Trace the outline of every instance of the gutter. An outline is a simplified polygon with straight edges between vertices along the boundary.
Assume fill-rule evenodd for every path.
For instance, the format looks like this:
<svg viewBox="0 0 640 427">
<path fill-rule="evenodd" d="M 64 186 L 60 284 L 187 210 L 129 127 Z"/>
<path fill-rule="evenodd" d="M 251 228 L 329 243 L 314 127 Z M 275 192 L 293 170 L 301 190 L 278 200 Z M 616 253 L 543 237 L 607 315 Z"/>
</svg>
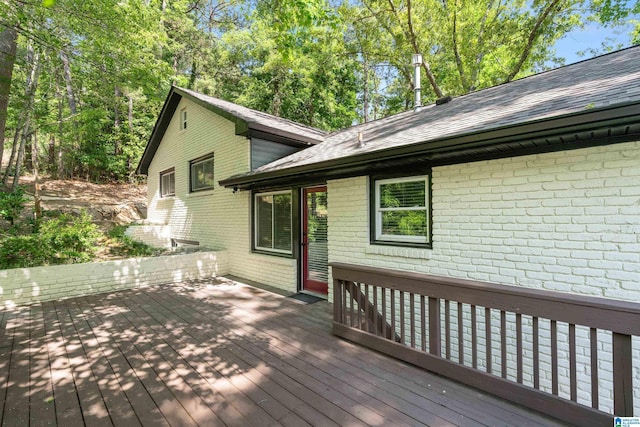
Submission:
<svg viewBox="0 0 640 427">
<path fill-rule="evenodd" d="M 456 152 L 462 153 L 466 150 L 490 147 L 512 143 L 512 144 L 535 139 L 556 137 L 603 128 L 640 123 L 640 102 L 632 102 L 604 108 L 587 110 L 555 117 L 500 127 L 479 132 L 475 132 L 427 141 L 314 163 L 260 173 L 252 173 L 233 176 L 218 182 L 221 186 L 237 189 L 248 189 L 296 180 L 298 178 L 304 179 L 306 175 L 313 174 L 317 180 L 318 175 L 327 176 L 347 176 L 363 169 L 383 168 L 385 163 L 411 159 L 426 161 L 432 161 L 431 157 L 436 154 L 449 153 L 454 157 Z M 541 147 L 537 152 L 554 151 L 554 146 Z M 623 142 L 611 140 L 611 142 L 601 141 L 600 145 L 608 143 Z M 568 145 L 562 145 L 560 149 L 567 149 Z M 517 145 L 512 152 L 519 151 Z M 580 148 L 578 145 L 569 148 Z"/>
</svg>

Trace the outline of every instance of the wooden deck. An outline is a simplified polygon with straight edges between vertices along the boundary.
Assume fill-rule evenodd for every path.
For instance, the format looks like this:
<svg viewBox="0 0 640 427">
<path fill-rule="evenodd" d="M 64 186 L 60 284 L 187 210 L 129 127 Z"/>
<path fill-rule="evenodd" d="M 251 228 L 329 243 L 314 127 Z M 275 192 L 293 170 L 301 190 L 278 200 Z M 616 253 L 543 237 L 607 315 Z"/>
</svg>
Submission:
<svg viewBox="0 0 640 427">
<path fill-rule="evenodd" d="M 218 282 L 209 281 L 84 297 L 0 311 L 0 420 L 2 425 L 117 426 L 189 426 L 193 425 L 266 426 L 449 425 L 475 426 L 480 425 L 560 425 L 550 419 L 332 336 L 329 305 L 325 302 L 308 305 L 257 288 L 222 279 Z"/>
</svg>

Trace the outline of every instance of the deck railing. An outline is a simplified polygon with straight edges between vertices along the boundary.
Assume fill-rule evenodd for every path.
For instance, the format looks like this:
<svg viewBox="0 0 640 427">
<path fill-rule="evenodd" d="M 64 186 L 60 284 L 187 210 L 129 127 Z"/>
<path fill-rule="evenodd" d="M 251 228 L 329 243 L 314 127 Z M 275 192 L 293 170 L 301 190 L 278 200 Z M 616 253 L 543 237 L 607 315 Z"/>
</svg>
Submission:
<svg viewBox="0 0 640 427">
<path fill-rule="evenodd" d="M 640 360 L 633 360 L 632 342 L 640 335 L 640 304 L 578 295 L 500 285 L 369 267 L 331 263 L 334 285 L 334 317 L 333 330 L 335 334 L 387 354 L 576 425 L 610 425 L 614 416 L 634 416 L 634 398 L 633 379 L 640 374 Z"/>
</svg>

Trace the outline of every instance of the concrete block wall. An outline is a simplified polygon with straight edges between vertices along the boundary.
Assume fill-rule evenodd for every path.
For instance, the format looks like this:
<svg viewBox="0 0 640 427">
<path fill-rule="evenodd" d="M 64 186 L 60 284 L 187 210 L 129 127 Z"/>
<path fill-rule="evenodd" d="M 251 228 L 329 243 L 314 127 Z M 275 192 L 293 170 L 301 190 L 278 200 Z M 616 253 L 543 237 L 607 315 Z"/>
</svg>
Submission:
<svg viewBox="0 0 640 427">
<path fill-rule="evenodd" d="M 185 280 L 214 278 L 228 269 L 228 261 L 226 252 L 202 252 L 143 258 L 139 258 L 93 263 L 37 267 L 26 269 L 20 268 L 0 271 L 0 307 L 28 304 L 64 298 L 123 290 L 170 283 L 177 283 Z"/>
<path fill-rule="evenodd" d="M 235 135 L 235 124 L 211 112 L 183 97 L 176 111 L 187 109 L 188 125 L 186 130 L 180 130 L 177 113 L 173 118 L 150 166 L 148 178 L 148 221 L 164 224 L 170 227 L 170 238 L 176 238 L 197 241 L 203 246 L 216 250 L 225 250 L 228 254 L 228 270 L 222 274 L 230 274 L 294 292 L 297 284 L 297 267 L 294 259 L 251 253 L 251 239 L 250 192 L 244 191 L 234 192 L 217 184 L 218 180 L 250 171 L 250 143 L 247 138 Z M 212 190 L 189 193 L 189 161 L 214 152 L 214 177 L 216 184 Z M 175 197 L 161 198 L 159 192 L 159 173 L 172 167 L 175 168 Z"/>
<path fill-rule="evenodd" d="M 328 181 L 329 227 L 329 260 L 497 283 L 640 302 L 640 141 L 614 145 L 433 168 L 432 178 L 433 249 L 422 249 L 371 245 L 369 241 L 369 205 L 368 176 Z M 601 382 L 606 382 L 611 370 L 610 357 L 601 358 Z M 600 398 L 602 410 L 611 410 L 610 392 Z M 585 358 L 589 351 L 587 342 L 579 333 L 578 342 Z M 639 341 L 634 340 L 634 357 L 640 359 Z M 588 391 L 586 380 L 583 375 L 580 389 Z M 640 369 L 636 369 L 636 382 L 640 384 Z M 636 389 L 636 402 L 640 402 L 640 388 Z"/>
</svg>

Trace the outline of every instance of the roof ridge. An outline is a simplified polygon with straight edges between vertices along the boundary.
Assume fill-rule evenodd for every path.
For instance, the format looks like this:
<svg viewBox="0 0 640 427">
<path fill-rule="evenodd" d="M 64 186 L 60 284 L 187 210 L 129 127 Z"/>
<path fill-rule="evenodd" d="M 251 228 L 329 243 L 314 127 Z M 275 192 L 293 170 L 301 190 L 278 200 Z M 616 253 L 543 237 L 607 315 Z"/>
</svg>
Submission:
<svg viewBox="0 0 640 427">
<path fill-rule="evenodd" d="M 230 104 L 230 106 L 239 107 L 264 118 L 288 123 L 308 130 L 313 131 L 325 136 L 330 132 L 304 124 L 298 122 L 287 118 L 278 116 L 242 105 L 235 102 L 209 95 L 189 89 L 177 86 L 173 88 L 189 93 L 193 96 L 204 97 Z"/>
</svg>

